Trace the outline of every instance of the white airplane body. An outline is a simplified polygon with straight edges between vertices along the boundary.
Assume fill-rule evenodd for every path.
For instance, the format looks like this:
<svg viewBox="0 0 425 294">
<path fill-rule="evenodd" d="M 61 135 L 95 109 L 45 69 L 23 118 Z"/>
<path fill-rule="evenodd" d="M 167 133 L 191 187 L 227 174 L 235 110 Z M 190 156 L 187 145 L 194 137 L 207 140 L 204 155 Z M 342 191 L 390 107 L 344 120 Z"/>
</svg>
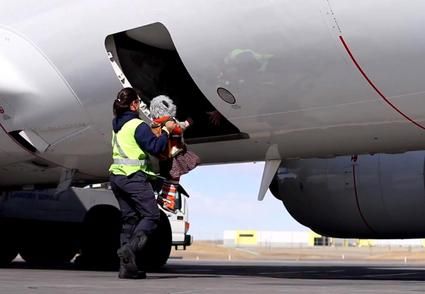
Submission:
<svg viewBox="0 0 425 294">
<path fill-rule="evenodd" d="M 108 180 L 108 168 L 111 162 L 112 103 L 117 92 L 124 86 L 135 87 L 146 104 L 158 94 L 169 95 L 177 105 L 177 118 L 181 120 L 191 117 L 195 123 L 184 133 L 188 148 L 200 155 L 203 164 L 260 161 L 266 162 L 259 196 L 261 200 L 268 188 L 299 222 L 323 234 L 344 237 L 387 238 L 425 237 L 425 188 L 423 184 L 425 164 L 425 36 L 422 31 L 425 23 L 425 1 L 412 0 L 402 4 L 392 0 L 354 1 L 350 0 L 254 1 L 145 1 L 141 0 L 99 1 L 20 1 L 3 2 L 0 14 L 0 234 L 4 241 L 0 245 L 0 264 L 7 264 L 19 253 L 28 261 L 69 261 L 77 251 L 96 264 L 115 257 L 119 230 L 119 213 L 111 193 L 71 188 Z M 159 228 L 146 255 L 151 257 L 152 265 L 161 266 L 168 259 L 172 242 L 170 220 L 162 213 Z M 185 203 L 180 215 L 174 215 L 180 222 L 184 246 L 190 245 Z"/>
<path fill-rule="evenodd" d="M 236 162 L 385 152 L 392 153 L 425 149 L 425 58 L 425 37 L 422 32 L 425 16 L 425 2 L 417 0 L 401 5 L 394 1 L 309 1 L 188 1 L 183 2 L 167 1 L 74 1 L 66 4 L 61 1 L 17 1 L 3 4 L 0 13 L 0 123 L 3 129 L 0 142 L 0 186 L 56 182 L 64 169 L 77 170 L 76 178 L 89 180 L 106 178 L 111 155 L 110 137 L 113 98 L 122 86 L 111 66 L 105 46 L 106 37 L 133 30 L 132 38 L 154 47 L 175 49 L 196 85 L 213 106 L 246 136 L 240 139 L 190 144 L 190 148 L 200 154 L 204 163 Z M 158 23 L 164 25 L 173 42 L 158 35 L 143 35 L 143 27 Z M 23 130 L 35 149 L 31 151 L 21 147 L 11 134 Z M 236 49 L 256 58 L 241 65 L 232 64 L 232 55 Z M 235 104 L 226 103 L 216 93 L 221 86 L 235 96 Z"/>
</svg>

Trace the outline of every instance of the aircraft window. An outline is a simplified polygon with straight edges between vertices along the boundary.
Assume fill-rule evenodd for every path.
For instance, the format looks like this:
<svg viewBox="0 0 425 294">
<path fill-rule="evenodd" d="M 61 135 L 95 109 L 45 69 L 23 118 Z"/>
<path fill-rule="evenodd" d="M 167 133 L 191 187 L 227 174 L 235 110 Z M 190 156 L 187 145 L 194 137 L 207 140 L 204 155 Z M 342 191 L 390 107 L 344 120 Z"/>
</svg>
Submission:
<svg viewBox="0 0 425 294">
<path fill-rule="evenodd" d="M 220 87 L 217 90 L 217 92 L 220 98 L 224 101 L 230 104 L 235 104 L 236 102 L 236 100 L 234 96 L 231 92 L 224 88 Z"/>
</svg>

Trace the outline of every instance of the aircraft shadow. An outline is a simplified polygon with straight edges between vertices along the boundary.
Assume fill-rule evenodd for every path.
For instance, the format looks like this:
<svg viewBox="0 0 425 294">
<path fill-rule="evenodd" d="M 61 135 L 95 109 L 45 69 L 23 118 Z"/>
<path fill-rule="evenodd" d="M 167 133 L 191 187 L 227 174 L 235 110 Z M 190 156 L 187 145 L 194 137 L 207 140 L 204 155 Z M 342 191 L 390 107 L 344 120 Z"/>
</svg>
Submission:
<svg viewBox="0 0 425 294">
<path fill-rule="evenodd" d="M 179 274 L 183 273 L 191 275 L 197 274 L 221 276 L 241 276 L 264 277 L 280 279 L 290 279 L 313 280 L 317 279 L 326 280 L 380 280 L 421 281 L 425 281 L 425 266 L 411 267 L 394 266 L 390 265 L 373 265 L 369 266 L 361 265 L 352 265 L 348 266 L 344 265 L 302 265 L 284 264 L 268 265 L 252 264 L 234 265 L 230 264 L 220 265 L 192 264 L 188 265 L 184 264 L 174 264 L 165 266 L 162 272 Z"/>
<path fill-rule="evenodd" d="M 209 277 L 212 278 L 217 278 L 229 276 L 238 276 L 263 277 L 281 279 L 322 280 L 375 280 L 379 281 L 383 280 L 400 281 L 425 281 L 425 265 L 411 266 L 389 265 L 385 264 L 381 265 L 356 265 L 339 265 L 305 264 L 297 265 L 286 263 L 269 264 L 260 262 L 239 264 L 232 263 L 186 262 L 183 261 L 178 263 L 172 263 L 168 264 L 159 270 L 152 271 L 148 270 L 153 276 L 149 277 L 153 279 L 192 278 L 198 277 L 203 278 Z M 6 268 L 23 269 L 39 269 L 97 271 L 117 271 L 117 267 L 102 267 L 82 268 L 71 263 L 59 266 L 47 265 L 33 265 L 23 262 L 14 262 Z"/>
</svg>

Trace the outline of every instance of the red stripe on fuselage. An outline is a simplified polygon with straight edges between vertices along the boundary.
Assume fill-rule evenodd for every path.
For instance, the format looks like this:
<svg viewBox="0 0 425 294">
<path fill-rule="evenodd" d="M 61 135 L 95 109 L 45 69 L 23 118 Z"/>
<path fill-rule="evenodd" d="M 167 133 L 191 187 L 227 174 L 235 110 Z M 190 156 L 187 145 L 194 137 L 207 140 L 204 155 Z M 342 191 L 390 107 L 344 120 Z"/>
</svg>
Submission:
<svg viewBox="0 0 425 294">
<path fill-rule="evenodd" d="M 352 170 L 353 182 L 354 194 L 358 210 L 360 217 L 365 225 L 372 233 L 376 235 L 376 231 L 372 228 L 363 214 L 362 210 L 360 205 L 358 192 L 357 185 L 356 169 L 355 162 L 356 160 L 357 162 L 357 156 L 355 161 L 353 161 L 352 159 Z"/>
<path fill-rule="evenodd" d="M 425 130 L 425 126 L 422 125 L 414 120 L 404 113 L 386 97 L 383 93 L 373 82 L 368 76 L 362 68 L 354 56 L 350 48 L 342 36 L 339 36 L 340 40 L 350 57 L 353 62 L 359 71 L 369 84 L 384 101 L 392 108 L 398 113 L 406 119 L 418 127 L 424 130 Z"/>
</svg>

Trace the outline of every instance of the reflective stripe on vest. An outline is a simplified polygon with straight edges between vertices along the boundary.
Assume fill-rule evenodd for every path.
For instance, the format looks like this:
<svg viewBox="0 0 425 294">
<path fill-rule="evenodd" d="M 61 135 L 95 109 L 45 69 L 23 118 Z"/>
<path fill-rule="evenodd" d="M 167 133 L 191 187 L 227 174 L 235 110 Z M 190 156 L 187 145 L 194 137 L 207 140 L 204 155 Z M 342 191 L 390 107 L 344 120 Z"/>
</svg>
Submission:
<svg viewBox="0 0 425 294">
<path fill-rule="evenodd" d="M 134 166 L 138 166 L 145 165 L 146 161 L 144 160 L 136 160 L 125 158 L 119 159 L 115 158 L 113 161 L 114 164 L 127 165 Z"/>
<path fill-rule="evenodd" d="M 115 133 L 113 133 L 113 148 L 116 146 L 119 154 L 122 158 L 114 158 L 113 161 L 114 164 L 128 165 L 135 166 L 139 166 L 147 164 L 145 160 L 129 159 L 125 152 L 124 151 L 121 147 L 117 139 L 117 137 Z"/>
</svg>

